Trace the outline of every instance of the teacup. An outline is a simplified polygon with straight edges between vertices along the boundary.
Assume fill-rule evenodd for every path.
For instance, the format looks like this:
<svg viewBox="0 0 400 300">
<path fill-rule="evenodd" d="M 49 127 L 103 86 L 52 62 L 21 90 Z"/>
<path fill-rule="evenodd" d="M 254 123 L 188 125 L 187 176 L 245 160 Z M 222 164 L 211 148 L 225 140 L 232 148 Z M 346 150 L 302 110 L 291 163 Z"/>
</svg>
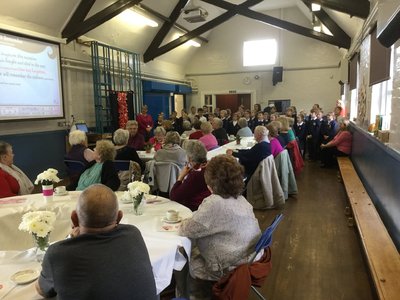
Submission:
<svg viewBox="0 0 400 300">
<path fill-rule="evenodd" d="M 66 187 L 64 186 L 59 186 L 55 188 L 54 191 L 55 194 L 65 194 L 66 192 Z"/>
<path fill-rule="evenodd" d="M 179 212 L 175 210 L 168 210 L 166 213 L 166 219 L 169 221 L 177 221 L 179 218 Z"/>
</svg>

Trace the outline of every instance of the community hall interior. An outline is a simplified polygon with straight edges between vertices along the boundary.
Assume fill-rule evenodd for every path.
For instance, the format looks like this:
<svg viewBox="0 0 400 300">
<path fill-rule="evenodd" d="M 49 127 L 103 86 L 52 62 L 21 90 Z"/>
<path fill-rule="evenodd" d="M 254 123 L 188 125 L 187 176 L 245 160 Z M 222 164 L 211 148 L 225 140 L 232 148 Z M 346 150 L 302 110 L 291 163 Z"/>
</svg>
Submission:
<svg viewBox="0 0 400 300">
<path fill-rule="evenodd" d="M 331 117 L 337 121 L 337 131 L 345 130 L 351 133 L 351 152 L 334 152 L 328 165 L 322 162 L 328 141 L 313 144 L 311 131 L 307 131 L 304 144 L 295 142 L 300 154 L 301 167 L 296 166 L 292 155 L 290 159 L 294 171 L 295 193 L 285 190 L 282 202 L 265 207 L 252 206 L 262 233 L 278 214 L 283 215 L 270 244 L 272 268 L 258 291 L 268 300 L 379 299 L 400 300 L 398 279 L 400 268 L 400 104 L 400 0 L 107 0 L 31 1 L 3 1 L 0 12 L 0 140 L 12 146 L 15 163 L 33 183 L 39 174 L 50 167 L 56 169 L 61 182 L 55 185 L 71 186 L 73 179 L 65 157 L 71 148 L 69 136 L 73 130 L 82 130 L 92 151 L 100 139 L 114 142 L 114 132 L 144 113 L 152 117 L 153 127 L 145 133 L 146 144 L 164 120 L 183 120 L 185 111 L 191 131 L 186 134 L 182 124 L 177 138 L 183 150 L 194 124 L 192 117 L 213 124 L 212 119 L 224 120 L 227 110 L 238 119 L 267 118 L 258 125 L 272 130 L 266 125 L 276 118 L 292 117 L 292 129 L 298 123 L 311 124 L 314 113 L 326 121 Z M 258 143 L 255 122 L 251 123 L 251 137 L 237 138 L 237 130 L 230 131 L 220 122 L 227 131 L 226 139 L 219 140 L 216 147 L 206 147 L 208 162 L 220 154 L 232 154 L 228 144 L 249 148 Z M 170 280 L 157 295 L 158 299 L 178 299 L 179 278 L 172 266 L 167 276 Z M 0 295 L 0 299 L 27 299 L 34 287 L 18 288 L 8 294 Z M 149 157 L 142 145 L 138 150 L 143 176 Z M 245 189 L 244 197 L 272 188 L 262 183 L 253 190 Z M 0 198 L 0 210 L 11 205 L 12 198 Z M 32 194 L 42 194 L 41 186 L 35 184 Z M 0 242 L 0 253 L 22 248 L 2 247 Z M 252 289 L 248 299 L 261 299 Z M 0 224 L 14 221 L 0 215 Z M 160 194 L 161 198 L 170 198 L 169 190 Z M 2 240 L 13 242 L 11 236 Z M 250 180 L 244 177 L 245 187 Z M 153 147 L 150 157 L 156 155 Z M 140 175 L 135 180 L 144 180 Z"/>
</svg>

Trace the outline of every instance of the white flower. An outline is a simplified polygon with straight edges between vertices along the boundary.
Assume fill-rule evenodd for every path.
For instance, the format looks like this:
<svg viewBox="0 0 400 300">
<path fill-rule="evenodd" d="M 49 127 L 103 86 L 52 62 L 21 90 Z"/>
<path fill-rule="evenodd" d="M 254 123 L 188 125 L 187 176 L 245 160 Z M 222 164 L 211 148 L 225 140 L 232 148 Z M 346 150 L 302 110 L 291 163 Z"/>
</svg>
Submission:
<svg viewBox="0 0 400 300">
<path fill-rule="evenodd" d="M 45 171 L 39 174 L 36 179 L 35 182 L 35 184 L 41 183 L 44 184 L 51 184 L 55 182 L 59 182 L 60 180 L 57 175 L 58 173 L 58 171 L 56 169 L 50 168 Z"/>
<path fill-rule="evenodd" d="M 26 231 L 39 237 L 45 237 L 54 229 L 53 225 L 56 219 L 56 216 L 54 212 L 46 211 L 36 211 L 34 212 L 29 212 L 23 215 L 22 220 L 18 228 L 22 231 Z"/>
<path fill-rule="evenodd" d="M 133 182 L 128 184 L 128 189 L 133 197 L 139 194 L 140 193 L 148 194 L 150 191 L 150 186 L 147 184 L 139 181 L 135 181 Z"/>
</svg>

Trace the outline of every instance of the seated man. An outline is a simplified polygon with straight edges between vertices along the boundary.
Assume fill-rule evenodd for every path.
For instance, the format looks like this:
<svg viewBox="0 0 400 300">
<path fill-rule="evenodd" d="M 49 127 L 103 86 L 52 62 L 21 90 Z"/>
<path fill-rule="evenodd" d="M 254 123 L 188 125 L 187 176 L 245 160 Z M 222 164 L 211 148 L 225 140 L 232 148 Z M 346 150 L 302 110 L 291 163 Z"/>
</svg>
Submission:
<svg viewBox="0 0 400 300">
<path fill-rule="evenodd" d="M 225 152 L 229 155 L 232 155 L 238 158 L 240 163 L 245 167 L 246 182 L 248 182 L 250 178 L 255 171 L 259 163 L 271 154 L 271 147 L 268 138 L 268 129 L 263 126 L 257 126 L 254 131 L 254 137 L 257 143 L 250 149 L 242 150 L 237 151 L 239 152 L 235 152 L 231 149 L 229 149 Z"/>
<path fill-rule="evenodd" d="M 122 217 L 122 213 L 118 208 L 118 202 L 115 194 L 107 186 L 97 184 L 89 187 L 82 192 L 78 200 L 76 210 L 72 211 L 71 218 L 74 228 L 72 234 L 73 238 L 63 240 L 51 245 L 45 255 L 42 265 L 42 271 L 36 285 L 37 292 L 44 297 L 53 297 L 58 295 L 58 299 L 157 299 L 155 283 L 149 256 L 142 237 L 138 229 L 131 225 L 124 225 L 118 224 Z"/>
</svg>

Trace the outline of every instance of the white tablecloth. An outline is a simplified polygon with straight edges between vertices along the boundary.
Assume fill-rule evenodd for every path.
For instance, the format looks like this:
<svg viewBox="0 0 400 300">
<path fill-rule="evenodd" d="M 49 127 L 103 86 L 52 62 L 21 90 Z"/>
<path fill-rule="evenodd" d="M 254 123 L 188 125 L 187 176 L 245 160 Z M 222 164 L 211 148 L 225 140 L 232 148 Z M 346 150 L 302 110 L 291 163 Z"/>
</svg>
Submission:
<svg viewBox="0 0 400 300">
<path fill-rule="evenodd" d="M 240 142 L 240 144 L 237 144 L 236 141 L 233 141 L 215 149 L 207 152 L 207 160 L 209 160 L 218 155 L 222 154 L 226 154 L 226 150 L 229 149 L 235 150 L 248 149 L 252 147 L 256 142 L 253 137 L 243 137 Z"/>
<path fill-rule="evenodd" d="M 79 192 L 70 192 L 65 196 L 54 196 L 53 201 L 47 203 L 40 194 L 0 199 L 0 299 L 24 299 L 42 299 L 35 291 L 34 283 L 16 286 L 10 279 L 11 275 L 18 271 L 29 269 L 41 269 L 40 264 L 35 261 L 33 247 L 33 241 L 28 232 L 18 231 L 18 226 L 24 213 L 35 210 L 50 210 L 55 212 L 57 216 L 55 227 L 50 236 L 51 241 L 56 241 L 65 238 L 71 229 L 70 213 L 75 207 Z M 181 270 L 187 261 L 178 250 L 182 246 L 189 256 L 191 244 L 189 239 L 177 235 L 176 231 L 166 231 L 162 228 L 163 224 L 162 220 L 167 210 L 172 209 L 178 210 L 182 218 L 191 217 L 192 213 L 189 209 L 177 203 L 164 198 L 158 197 L 159 202 L 146 204 L 143 216 L 137 216 L 132 213 L 132 204 L 126 204 L 120 203 L 120 209 L 125 213 L 120 223 L 127 224 L 134 224 L 141 232 L 148 250 L 156 283 L 158 294 L 170 284 L 173 270 Z M 121 192 L 117 192 L 117 196 L 121 196 Z M 155 196 L 150 196 L 153 200 Z"/>
</svg>

